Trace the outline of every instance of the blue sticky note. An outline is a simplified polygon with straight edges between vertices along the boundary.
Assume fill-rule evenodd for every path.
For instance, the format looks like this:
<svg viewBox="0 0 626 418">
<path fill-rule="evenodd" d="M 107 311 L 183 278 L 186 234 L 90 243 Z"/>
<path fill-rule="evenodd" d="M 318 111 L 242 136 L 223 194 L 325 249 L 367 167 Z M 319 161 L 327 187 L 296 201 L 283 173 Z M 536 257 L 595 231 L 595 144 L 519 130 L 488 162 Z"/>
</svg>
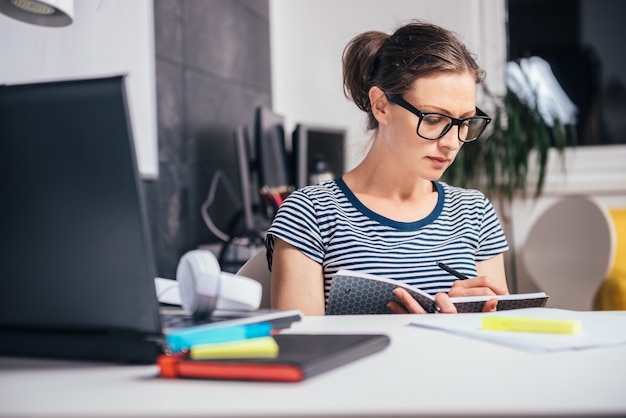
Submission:
<svg viewBox="0 0 626 418">
<path fill-rule="evenodd" d="M 213 326 L 199 326 L 183 328 L 170 331 L 166 335 L 166 342 L 170 350 L 175 353 L 185 350 L 187 350 L 196 345 L 203 344 L 227 342 L 266 336 L 270 336 L 273 328 L 270 323 L 263 322 L 250 324 L 217 327 Z"/>
</svg>

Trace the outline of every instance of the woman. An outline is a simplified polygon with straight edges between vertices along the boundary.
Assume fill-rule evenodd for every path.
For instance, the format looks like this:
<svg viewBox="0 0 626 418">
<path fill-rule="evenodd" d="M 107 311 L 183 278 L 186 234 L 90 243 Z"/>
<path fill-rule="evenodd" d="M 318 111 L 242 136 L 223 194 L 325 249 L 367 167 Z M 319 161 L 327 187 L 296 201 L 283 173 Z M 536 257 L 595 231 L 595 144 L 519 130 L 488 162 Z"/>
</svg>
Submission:
<svg viewBox="0 0 626 418">
<path fill-rule="evenodd" d="M 350 41 L 343 53 L 344 92 L 367 116 L 368 130 L 374 131 L 371 148 L 362 162 L 340 178 L 296 191 L 283 202 L 267 234 L 266 244 L 272 277 L 271 301 L 274 309 L 300 309 L 305 315 L 324 315 L 332 274 L 341 269 L 363 271 L 415 285 L 434 295 L 441 312 L 457 312 L 449 297 L 477 295 L 499 295 L 508 293 L 502 253 L 509 249 L 502 229 L 491 204 L 481 192 L 448 186 L 437 181 L 452 162 L 463 145 L 478 138 L 490 120 L 475 104 L 477 85 L 483 80 L 484 72 L 454 33 L 429 23 L 411 22 L 389 35 L 375 31 L 365 32 Z M 401 303 L 392 302 L 387 306 L 393 313 L 425 313 L 424 309 L 400 287 L 393 292 Z M 440 260 L 471 279 L 459 280 L 436 266 Z M 485 303 L 484 311 L 495 310 L 497 299 Z"/>
</svg>

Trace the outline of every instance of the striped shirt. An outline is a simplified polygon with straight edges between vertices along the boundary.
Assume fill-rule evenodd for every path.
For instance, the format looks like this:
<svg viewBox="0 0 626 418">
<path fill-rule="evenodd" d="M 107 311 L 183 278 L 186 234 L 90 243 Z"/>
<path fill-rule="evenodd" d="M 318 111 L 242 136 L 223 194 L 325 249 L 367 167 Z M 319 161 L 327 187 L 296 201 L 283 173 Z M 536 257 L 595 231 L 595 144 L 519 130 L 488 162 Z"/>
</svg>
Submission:
<svg viewBox="0 0 626 418">
<path fill-rule="evenodd" d="M 508 250 L 508 245 L 498 218 L 490 201 L 479 191 L 449 186 L 445 183 L 435 182 L 438 198 L 435 208 L 427 217 L 414 222 L 398 222 L 382 216 L 370 210 L 361 203 L 342 180 L 338 178 L 321 184 L 305 187 L 294 192 L 283 202 L 267 233 L 266 244 L 270 270 L 274 237 L 279 237 L 321 265 L 323 269 L 326 302 L 328 297 L 332 275 L 341 269 L 365 272 L 401 281 L 420 288 L 433 295 L 439 292 L 448 292 L 456 278 L 438 267 L 437 263 L 441 261 L 469 277 L 477 276 L 476 262 L 489 259 Z"/>
</svg>

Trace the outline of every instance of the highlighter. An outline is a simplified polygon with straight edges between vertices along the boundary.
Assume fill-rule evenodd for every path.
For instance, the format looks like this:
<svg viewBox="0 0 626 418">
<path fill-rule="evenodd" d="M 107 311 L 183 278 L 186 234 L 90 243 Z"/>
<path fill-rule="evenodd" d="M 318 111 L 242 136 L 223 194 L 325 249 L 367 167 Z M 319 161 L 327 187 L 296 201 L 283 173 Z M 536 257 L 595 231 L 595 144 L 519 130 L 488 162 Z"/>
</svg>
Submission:
<svg viewBox="0 0 626 418">
<path fill-rule="evenodd" d="M 582 330 L 582 324 L 580 320 L 558 319 L 539 318 L 527 317 L 497 316 L 483 316 L 481 323 L 483 330 L 521 332 L 560 334 L 579 334 Z"/>
</svg>

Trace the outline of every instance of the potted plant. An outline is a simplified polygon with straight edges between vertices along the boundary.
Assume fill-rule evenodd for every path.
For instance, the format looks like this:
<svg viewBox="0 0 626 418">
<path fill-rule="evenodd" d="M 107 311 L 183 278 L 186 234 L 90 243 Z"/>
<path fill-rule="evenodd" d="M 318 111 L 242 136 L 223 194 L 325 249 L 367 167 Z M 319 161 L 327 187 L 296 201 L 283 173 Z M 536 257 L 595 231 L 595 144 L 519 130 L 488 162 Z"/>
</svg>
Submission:
<svg viewBox="0 0 626 418">
<path fill-rule="evenodd" d="M 547 168 L 548 157 L 551 147 L 558 151 L 565 169 L 563 157 L 565 148 L 576 143 L 575 125 L 564 124 L 557 116 L 548 121 L 539 109 L 540 100 L 522 100 L 518 91 L 514 91 L 508 86 L 506 93 L 499 98 L 485 89 L 486 97 L 490 98 L 494 104 L 493 119 L 488 129 L 477 142 L 462 147 L 453 165 L 449 167 L 442 180 L 457 186 L 479 189 L 484 192 L 494 204 L 500 215 L 506 235 L 512 237 L 511 218 L 512 201 L 516 198 L 526 198 L 530 193 L 534 199 L 542 194 Z M 515 252 L 513 246 L 513 239 L 508 239 L 511 249 L 507 257 L 507 275 L 510 279 L 512 292 L 516 292 L 515 267 Z"/>
</svg>

